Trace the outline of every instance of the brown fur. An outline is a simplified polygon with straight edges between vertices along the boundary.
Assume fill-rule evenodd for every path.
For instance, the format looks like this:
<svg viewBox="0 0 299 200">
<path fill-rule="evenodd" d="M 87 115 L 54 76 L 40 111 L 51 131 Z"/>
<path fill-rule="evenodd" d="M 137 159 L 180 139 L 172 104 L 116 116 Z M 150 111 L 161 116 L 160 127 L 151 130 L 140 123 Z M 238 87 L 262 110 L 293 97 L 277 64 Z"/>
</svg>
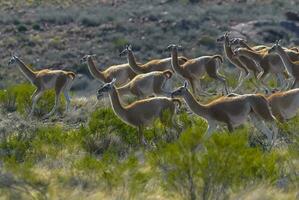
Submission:
<svg viewBox="0 0 299 200">
<path fill-rule="evenodd" d="M 294 89 L 290 90 L 281 92 L 277 92 L 267 97 L 270 106 L 274 116 L 282 122 L 292 118 L 293 117 L 297 114 L 299 107 L 299 89 Z"/>
<path fill-rule="evenodd" d="M 185 84 L 185 86 L 178 89 L 172 93 L 172 96 L 179 96 L 183 97 L 187 104 L 194 113 L 202 117 L 208 121 L 209 126 L 208 135 L 211 134 L 212 129 L 216 128 L 215 123 L 222 122 L 226 124 L 230 132 L 234 130 L 234 127 L 244 123 L 249 115 L 252 114 L 258 117 L 262 120 L 267 121 L 274 122 L 275 118 L 272 114 L 268 102 L 263 95 L 258 94 L 236 95 L 230 97 L 224 96 L 212 101 L 209 103 L 204 105 L 197 101 L 193 95 L 189 92 Z"/>
<path fill-rule="evenodd" d="M 167 92 L 166 91 L 165 92 L 163 87 L 166 81 L 171 78 L 172 74 L 173 73 L 169 70 L 164 70 L 166 71 L 158 71 L 141 74 L 138 75 L 128 83 L 125 85 L 121 87 L 117 88 L 117 89 L 121 95 L 129 94 L 130 93 L 138 97 L 139 98 L 147 97 L 153 95 L 161 95 L 165 96 Z"/>
<path fill-rule="evenodd" d="M 67 72 L 67 75 L 71 77 L 73 79 L 75 79 L 76 75 L 74 72 Z"/>
<path fill-rule="evenodd" d="M 136 63 L 136 60 L 132 50 L 131 49 L 127 49 L 127 58 L 131 68 L 137 73 L 146 73 L 155 71 L 159 71 L 172 70 L 171 63 L 171 58 L 160 59 L 156 59 L 149 61 L 146 63 L 141 65 Z M 178 60 L 180 64 L 183 64 L 189 60 L 185 57 L 179 57 Z"/>
<path fill-rule="evenodd" d="M 136 74 L 130 67 L 128 63 L 126 64 L 114 65 L 107 68 L 106 70 L 102 71 L 98 70 L 96 67 L 92 58 L 92 56 L 88 55 L 82 59 L 83 61 L 81 62 L 87 62 L 88 66 L 88 68 L 93 77 L 94 77 L 100 80 L 105 83 L 112 81 L 114 77 L 116 80 L 116 85 L 119 86 L 123 85 L 124 84 L 133 79 L 136 75 Z M 88 60 L 85 61 L 84 58 Z"/>
<path fill-rule="evenodd" d="M 248 57 L 246 58 L 252 59 L 247 56 L 250 53 L 255 53 L 259 58 L 259 62 L 257 59 L 256 61 L 263 70 L 264 72 L 260 78 L 261 79 L 262 79 L 269 73 L 278 73 L 285 74 L 285 70 L 286 72 L 288 70 L 283 67 L 281 68 L 277 68 L 274 66 L 283 66 L 283 64 L 279 57 L 276 55 L 268 54 L 269 47 L 266 47 L 266 46 L 259 51 L 257 51 L 253 48 L 251 48 L 245 43 L 242 45 L 246 44 L 246 46 L 243 50 L 241 47 L 238 51 L 239 51 L 238 57 L 241 56 Z M 287 53 L 292 61 L 296 61 L 299 60 L 299 56 L 298 52 L 291 50 L 286 49 Z"/>
<path fill-rule="evenodd" d="M 217 55 L 211 56 L 205 56 L 188 60 L 188 61 L 181 65 L 179 63 L 177 58 L 178 58 L 178 51 L 176 47 L 175 46 L 172 50 L 171 54 L 172 58 L 172 66 L 173 70 L 185 79 L 189 81 L 191 85 L 193 93 L 196 94 L 196 84 L 200 84 L 200 80 L 206 73 L 212 78 L 220 81 L 225 84 L 226 93 L 227 91 L 226 81 L 224 77 L 224 76 L 219 73 L 218 72 L 219 65 L 216 59 L 223 60 L 221 56 Z"/>
<path fill-rule="evenodd" d="M 172 116 L 172 123 L 174 123 L 173 118 L 175 111 L 175 104 L 176 100 L 170 99 L 172 98 L 160 97 L 150 98 L 137 101 L 129 105 L 125 106 L 122 105 L 119 99 L 119 95 L 115 87 L 113 85 L 109 92 L 109 94 L 112 106 L 115 113 L 123 122 L 136 128 L 138 128 L 140 142 L 144 144 L 143 129 L 153 123 L 156 119 L 160 118 L 162 123 L 162 117 L 164 112 L 166 111 L 170 112 L 170 116 Z"/>
<path fill-rule="evenodd" d="M 164 73 L 163 74 L 169 79 L 172 77 L 173 73 L 171 70 L 166 70 L 162 72 Z"/>
<path fill-rule="evenodd" d="M 182 105 L 182 104 L 181 100 L 177 98 L 172 98 L 172 100 L 173 102 L 178 103 L 179 107 L 180 109 Z"/>
<path fill-rule="evenodd" d="M 32 98 L 32 106 L 31 111 L 29 115 L 32 116 L 34 111 L 35 106 L 38 100 L 46 89 L 55 89 L 56 96 L 55 97 L 55 104 L 53 108 L 50 113 L 46 115 L 49 116 L 55 112 L 57 107 L 59 103 L 59 97 L 61 93 L 62 92 L 63 92 L 67 102 L 66 106 L 66 110 L 68 110 L 70 102 L 68 92 L 70 89 L 71 84 L 76 75 L 75 74 L 74 72 L 59 70 L 55 70 L 45 69 L 38 71 L 33 71 L 27 66 L 18 58 L 15 56 L 10 60 L 14 59 L 18 64 L 21 70 L 24 74 L 37 88 L 35 92 L 33 93 Z"/>
</svg>

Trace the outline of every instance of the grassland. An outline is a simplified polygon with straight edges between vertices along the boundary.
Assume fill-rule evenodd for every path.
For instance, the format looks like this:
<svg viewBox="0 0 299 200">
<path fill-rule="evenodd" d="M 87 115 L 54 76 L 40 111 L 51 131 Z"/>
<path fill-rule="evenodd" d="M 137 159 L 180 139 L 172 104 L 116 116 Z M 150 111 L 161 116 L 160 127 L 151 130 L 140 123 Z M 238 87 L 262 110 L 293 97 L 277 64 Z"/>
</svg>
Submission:
<svg viewBox="0 0 299 200">
<path fill-rule="evenodd" d="M 115 116 L 107 99 L 97 101 L 93 95 L 99 83 L 92 79 L 86 67 L 78 62 L 83 55 L 93 53 L 97 54 L 97 61 L 101 68 L 114 64 L 126 62 L 125 58 L 118 58 L 118 52 L 128 43 L 132 44 L 139 61 L 169 56 L 164 50 L 169 43 L 178 43 L 185 47 L 182 54 L 191 57 L 217 53 L 222 53 L 222 46 L 215 43 L 215 38 L 236 25 L 253 21 L 271 21 L 266 27 L 256 27 L 247 35 L 250 42 L 261 43 L 281 37 L 285 45 L 296 46 L 296 34 L 281 27 L 280 22 L 286 20 L 285 11 L 296 11 L 299 1 L 268 0 L 264 1 L 206 1 L 170 0 L 120 1 L 90 0 L 42 1 L 38 0 L 16 1 L 0 1 L 0 90 L 0 199 L 178 199 L 249 199 L 298 199 L 299 183 L 299 116 L 281 126 L 276 146 L 270 149 L 263 136 L 248 123 L 229 135 L 222 126 L 209 140 L 202 139 L 207 125 L 200 117 L 188 114 L 184 105 L 175 118 L 184 126 L 182 132 L 164 126 L 158 121 L 144 133 L 149 145 L 143 148 L 138 144 L 136 130 L 126 125 Z M 68 69 L 80 74 L 72 90 L 72 111 L 64 115 L 64 99 L 57 115 L 45 121 L 40 118 L 53 107 L 53 91 L 46 93 L 40 101 L 33 120 L 27 119 L 33 87 L 26 83 L 25 79 L 15 67 L 8 67 L 7 63 L 11 52 L 17 53 L 25 62 L 38 70 L 47 66 L 53 68 Z M 226 62 L 222 70 L 228 78 L 231 86 L 235 85 L 236 70 Z M 214 85 L 209 79 L 205 79 L 207 90 L 215 90 L 219 85 Z M 262 30 L 272 30 L 280 34 L 257 34 Z M 243 91 L 253 91 L 252 85 L 247 82 Z M 208 98 L 200 99 L 207 103 Z"/>
</svg>

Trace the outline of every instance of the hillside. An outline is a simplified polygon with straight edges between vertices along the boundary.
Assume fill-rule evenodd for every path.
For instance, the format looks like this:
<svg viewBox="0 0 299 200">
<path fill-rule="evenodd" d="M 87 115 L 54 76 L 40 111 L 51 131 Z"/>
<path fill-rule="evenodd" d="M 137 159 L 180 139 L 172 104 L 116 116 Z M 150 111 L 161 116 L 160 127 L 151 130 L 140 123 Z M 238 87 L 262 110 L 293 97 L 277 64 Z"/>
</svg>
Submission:
<svg viewBox="0 0 299 200">
<path fill-rule="evenodd" d="M 96 54 L 97 65 L 102 69 L 114 64 L 125 63 L 127 58 L 120 58 L 118 54 L 126 44 L 132 44 L 139 62 L 144 62 L 153 58 L 160 58 L 170 56 L 164 49 L 171 43 L 180 43 L 184 48 L 182 54 L 190 58 L 203 55 L 222 53 L 222 46 L 216 43 L 215 39 L 226 31 L 233 31 L 246 37 L 252 43 L 263 43 L 270 44 L 277 39 L 282 39 L 283 43 L 292 46 L 298 45 L 299 22 L 286 20 L 285 13 L 296 10 L 297 1 L 240 1 L 200 1 L 196 3 L 190 3 L 186 0 L 170 1 L 159 0 L 149 1 L 108 1 L 72 1 L 28 1 L 2 2 L 0 18 L 1 36 L 0 48 L 2 52 L 0 56 L 0 64 L 1 68 L 0 77 L 0 88 L 16 83 L 24 82 L 24 77 L 15 69 L 6 65 L 12 52 L 16 53 L 35 69 L 39 69 L 48 67 L 71 70 L 81 74 L 74 86 L 74 90 L 84 90 L 92 91 L 95 82 L 89 81 L 91 77 L 86 66 L 80 63 L 80 58 L 86 54 Z"/>
</svg>

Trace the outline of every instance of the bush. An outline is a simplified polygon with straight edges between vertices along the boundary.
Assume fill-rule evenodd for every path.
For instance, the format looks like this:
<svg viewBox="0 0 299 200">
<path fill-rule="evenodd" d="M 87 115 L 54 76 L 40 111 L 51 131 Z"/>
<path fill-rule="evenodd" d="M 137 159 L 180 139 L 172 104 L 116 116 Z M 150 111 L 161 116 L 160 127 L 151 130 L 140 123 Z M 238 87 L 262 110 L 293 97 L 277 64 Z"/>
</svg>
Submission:
<svg viewBox="0 0 299 200">
<path fill-rule="evenodd" d="M 184 132 L 178 141 L 172 144 L 168 144 L 157 151 L 150 155 L 152 166 L 157 169 L 161 183 L 166 190 L 175 192 L 173 195 L 178 194 L 184 199 L 212 199 L 217 198 L 224 199 L 228 197 L 228 191 L 246 187 L 248 184 L 263 181 L 273 182 L 278 176 L 279 172 L 276 164 L 278 157 L 276 153 L 265 153 L 258 148 L 252 148 L 248 146 L 247 130 L 245 129 L 230 135 L 226 133 L 216 134 L 208 140 L 202 139 L 202 134 L 206 130 L 203 123 L 190 128 Z"/>
<path fill-rule="evenodd" d="M 84 15 L 86 16 L 82 16 L 80 20 L 80 21 L 83 26 L 90 27 L 95 27 L 100 25 L 101 24 L 101 20 L 99 20 L 99 16 L 93 15 Z"/>
<path fill-rule="evenodd" d="M 7 111 L 11 112 L 16 110 L 21 114 L 29 113 L 31 109 L 32 105 L 31 95 L 34 93 L 35 87 L 29 84 L 20 84 L 8 88 L 5 90 L 0 90 L 0 103 L 5 109 Z M 52 89 L 48 91 L 47 90 L 39 100 L 35 109 L 36 115 L 40 116 L 44 115 L 51 111 L 54 105 L 55 97 L 55 93 Z M 58 109 L 58 111 L 62 112 L 62 108 L 65 104 L 65 100 L 61 98 L 62 103 L 61 104 L 61 105 Z"/>
<path fill-rule="evenodd" d="M 26 32 L 28 30 L 26 26 L 24 25 L 18 25 L 17 28 L 18 31 L 21 32 Z"/>
</svg>

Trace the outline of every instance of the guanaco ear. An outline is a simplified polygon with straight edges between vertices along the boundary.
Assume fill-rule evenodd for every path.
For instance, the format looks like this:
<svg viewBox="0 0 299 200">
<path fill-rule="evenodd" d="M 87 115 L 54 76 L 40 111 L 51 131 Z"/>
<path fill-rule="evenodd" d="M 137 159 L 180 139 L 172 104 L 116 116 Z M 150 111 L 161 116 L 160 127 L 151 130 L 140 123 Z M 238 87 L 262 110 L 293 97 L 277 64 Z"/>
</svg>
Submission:
<svg viewBox="0 0 299 200">
<path fill-rule="evenodd" d="M 281 40 L 279 39 L 280 40 L 276 40 L 275 45 L 280 45 Z"/>
<path fill-rule="evenodd" d="M 184 81 L 184 88 L 187 88 L 188 86 L 188 82 L 186 81 Z"/>
</svg>

